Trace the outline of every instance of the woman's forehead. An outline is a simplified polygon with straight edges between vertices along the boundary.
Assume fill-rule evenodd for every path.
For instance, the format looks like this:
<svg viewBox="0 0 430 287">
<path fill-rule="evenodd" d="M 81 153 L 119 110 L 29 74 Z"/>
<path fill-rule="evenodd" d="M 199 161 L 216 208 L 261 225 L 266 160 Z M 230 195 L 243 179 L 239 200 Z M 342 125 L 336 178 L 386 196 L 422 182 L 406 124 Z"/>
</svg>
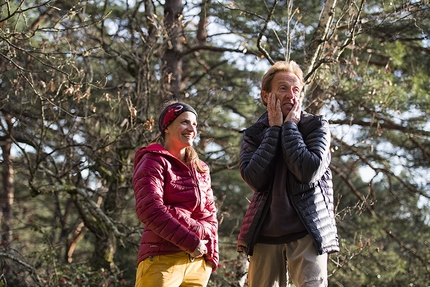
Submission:
<svg viewBox="0 0 430 287">
<path fill-rule="evenodd" d="M 183 120 L 187 119 L 188 120 L 195 121 L 197 117 L 196 116 L 194 113 L 187 111 L 185 112 L 184 112 L 178 116 L 176 120 L 179 119 L 179 120 Z"/>
</svg>

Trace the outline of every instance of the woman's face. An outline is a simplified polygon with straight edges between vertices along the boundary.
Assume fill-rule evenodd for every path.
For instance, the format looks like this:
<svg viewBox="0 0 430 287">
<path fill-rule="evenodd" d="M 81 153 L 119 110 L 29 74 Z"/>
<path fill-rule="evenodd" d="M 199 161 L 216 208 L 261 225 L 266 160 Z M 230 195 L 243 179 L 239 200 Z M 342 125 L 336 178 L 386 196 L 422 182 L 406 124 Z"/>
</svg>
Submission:
<svg viewBox="0 0 430 287">
<path fill-rule="evenodd" d="M 165 140 L 166 144 L 175 148 L 176 149 L 181 149 L 193 145 L 193 142 L 197 134 L 197 122 L 196 115 L 191 112 L 183 112 L 166 128 L 165 133 Z"/>
</svg>

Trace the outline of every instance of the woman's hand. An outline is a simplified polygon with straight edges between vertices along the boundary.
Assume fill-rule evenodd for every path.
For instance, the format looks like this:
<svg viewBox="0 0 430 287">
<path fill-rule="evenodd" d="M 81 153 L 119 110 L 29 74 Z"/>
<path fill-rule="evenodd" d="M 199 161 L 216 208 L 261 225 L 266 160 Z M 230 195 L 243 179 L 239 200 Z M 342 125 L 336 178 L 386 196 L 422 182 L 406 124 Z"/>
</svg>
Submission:
<svg viewBox="0 0 430 287">
<path fill-rule="evenodd" d="M 191 257 L 196 258 L 202 257 L 203 255 L 207 253 L 207 250 L 206 245 L 208 242 L 208 240 L 200 240 L 199 244 L 195 250 L 190 254 Z"/>
</svg>

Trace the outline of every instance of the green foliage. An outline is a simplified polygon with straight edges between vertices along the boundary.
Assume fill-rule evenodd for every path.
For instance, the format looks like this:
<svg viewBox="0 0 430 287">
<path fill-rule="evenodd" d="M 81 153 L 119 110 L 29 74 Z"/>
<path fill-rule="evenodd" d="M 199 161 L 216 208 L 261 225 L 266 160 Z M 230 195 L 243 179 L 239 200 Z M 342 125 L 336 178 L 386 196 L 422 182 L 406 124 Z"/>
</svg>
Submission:
<svg viewBox="0 0 430 287">
<path fill-rule="evenodd" d="M 71 262 L 65 265 L 62 259 L 64 250 L 59 244 L 54 242 L 54 237 L 51 229 L 38 223 L 45 221 L 41 219 L 37 220 L 30 218 L 29 223 L 34 232 L 31 233 L 33 238 L 27 238 L 28 233 L 23 233 L 21 237 L 16 236 L 12 242 L 8 243 L 3 243 L 0 249 L 0 254 L 9 254 L 2 263 L 3 267 L 11 268 L 14 276 L 6 278 L 8 286 L 113 286 L 128 286 L 122 272 L 118 270 L 115 272 L 101 268 L 95 269 L 86 263 Z M 85 262 L 86 252 L 90 246 L 86 246 L 81 254 L 78 252 L 81 262 Z M 21 252 L 24 248 L 32 250 L 26 255 Z"/>
<path fill-rule="evenodd" d="M 181 99 L 193 105 L 199 113 L 197 149 L 201 158 L 209 164 L 218 208 L 221 266 L 211 279 L 210 286 L 237 286 L 236 238 L 252 192 L 242 180 L 237 168 L 241 131 L 253 123 L 265 110 L 259 95 L 260 78 L 272 60 L 295 59 L 313 79 L 303 105 L 306 110 L 323 114 L 330 120 L 332 131 L 332 161 L 341 252 L 330 256 L 330 286 L 397 286 L 425 286 L 429 280 L 429 195 L 428 191 L 430 90 L 428 46 L 429 28 L 428 5 L 423 1 L 375 1 L 338 3 L 327 15 L 321 1 L 256 1 L 184 1 L 183 15 L 179 22 L 181 46 L 178 51 L 180 86 L 173 86 L 164 73 L 163 55 L 171 48 L 171 40 L 164 21 L 164 8 L 161 2 L 117 1 L 58 1 L 47 3 L 36 1 L 7 1 L 0 8 L 0 143 L 13 143 L 13 170 L 8 175 L 3 153 L 1 164 L 4 176 L 13 179 L 14 197 L 12 219 L 1 219 L 1 223 L 12 227 L 13 241 L 2 241 L 0 248 L 0 269 L 14 271 L 0 275 L 0 285 L 31 286 L 118 286 L 133 285 L 140 237 L 143 227 L 134 214 L 134 199 L 131 181 L 134 151 L 140 146 L 147 145 L 157 134 L 157 114 L 160 105 L 178 91 Z M 329 15 L 334 17 L 324 36 L 314 38 L 318 27 Z M 201 14 L 207 16 L 208 23 L 199 23 Z M 199 26 L 207 29 L 198 38 Z M 319 49 L 309 50 L 314 44 L 320 45 Z M 2 182 L 2 196 L 6 189 Z"/>
</svg>

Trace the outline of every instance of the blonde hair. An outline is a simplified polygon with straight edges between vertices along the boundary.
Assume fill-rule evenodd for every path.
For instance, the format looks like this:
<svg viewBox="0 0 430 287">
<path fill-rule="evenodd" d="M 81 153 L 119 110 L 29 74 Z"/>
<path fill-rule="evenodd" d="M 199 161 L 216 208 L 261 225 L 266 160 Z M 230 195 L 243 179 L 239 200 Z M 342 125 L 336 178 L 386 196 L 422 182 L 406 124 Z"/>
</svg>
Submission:
<svg viewBox="0 0 430 287">
<path fill-rule="evenodd" d="M 298 64 L 294 61 L 278 61 L 270 67 L 268 71 L 266 72 L 262 78 L 261 91 L 260 95 L 261 97 L 262 102 L 266 105 L 266 104 L 263 99 L 263 92 L 270 92 L 271 90 L 272 82 L 274 77 L 276 73 L 281 72 L 287 72 L 292 73 L 296 75 L 300 81 L 300 82 L 304 87 L 304 83 L 303 72 Z"/>
<path fill-rule="evenodd" d="M 185 164 L 187 164 L 194 165 L 199 172 L 208 172 L 208 169 L 204 167 L 203 166 L 200 160 L 196 151 L 192 146 L 188 146 L 185 150 L 185 155 L 184 160 Z M 161 132 L 160 132 L 152 142 L 152 143 L 156 143 L 160 144 L 164 146 L 165 140 L 165 134 Z M 170 100 L 162 105 L 161 109 L 159 114 L 168 106 L 175 103 L 179 103 L 178 102 L 177 100 Z"/>
</svg>

